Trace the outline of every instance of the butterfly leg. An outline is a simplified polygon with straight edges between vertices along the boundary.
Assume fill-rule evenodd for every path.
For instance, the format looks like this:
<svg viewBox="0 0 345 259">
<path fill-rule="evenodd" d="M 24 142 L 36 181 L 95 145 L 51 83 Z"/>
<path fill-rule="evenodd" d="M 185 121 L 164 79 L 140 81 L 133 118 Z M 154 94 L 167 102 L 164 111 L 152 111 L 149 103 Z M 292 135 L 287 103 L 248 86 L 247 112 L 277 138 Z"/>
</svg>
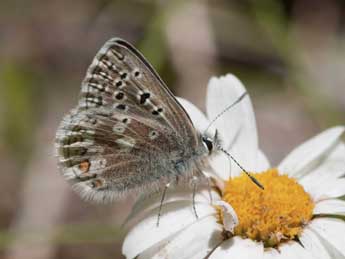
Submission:
<svg viewBox="0 0 345 259">
<path fill-rule="evenodd" d="M 232 161 L 230 157 L 227 157 L 227 158 L 229 162 L 229 177 L 232 178 Z"/>
<path fill-rule="evenodd" d="M 209 175 L 205 173 L 197 166 L 196 165 L 196 170 L 194 171 L 193 176 L 190 183 L 193 189 L 192 204 L 194 213 L 197 219 L 198 219 L 198 216 L 196 208 L 195 198 L 197 189 L 197 185 L 201 178 L 202 180 L 205 176 L 208 184 L 208 188 L 211 204 L 212 202 L 211 187 L 210 183 L 210 179 Z M 200 176 L 200 179 L 199 178 Z"/>
<path fill-rule="evenodd" d="M 192 205 L 194 213 L 197 219 L 198 219 L 198 215 L 196 209 L 195 199 L 197 187 L 198 178 L 196 176 L 192 176 L 194 177 L 191 180 L 191 184 L 193 189 L 192 200 Z"/>
<path fill-rule="evenodd" d="M 197 170 L 200 176 L 201 174 L 203 180 L 205 178 L 207 182 L 207 186 L 209 197 L 210 203 L 212 206 L 213 202 L 213 199 L 211 189 L 211 182 L 212 180 L 210 175 L 204 171 L 203 171 L 198 167 L 197 166 Z"/>
<path fill-rule="evenodd" d="M 199 218 L 198 215 L 197 211 L 196 213 L 195 198 L 197 187 L 197 186 L 199 179 L 197 176 L 193 175 L 192 179 L 190 181 L 190 185 L 193 189 L 193 193 L 192 200 L 193 204 L 192 207 L 193 205 L 193 210 L 196 218 Z"/>
<path fill-rule="evenodd" d="M 156 226 L 159 227 L 159 223 L 162 209 L 162 207 L 166 194 L 168 187 L 169 189 L 170 183 L 167 183 L 164 188 L 162 195 L 160 204 L 158 213 Z"/>
<path fill-rule="evenodd" d="M 211 206 L 213 203 L 213 199 L 211 189 L 211 179 L 209 175 L 206 175 L 207 185 L 209 196 Z"/>
</svg>

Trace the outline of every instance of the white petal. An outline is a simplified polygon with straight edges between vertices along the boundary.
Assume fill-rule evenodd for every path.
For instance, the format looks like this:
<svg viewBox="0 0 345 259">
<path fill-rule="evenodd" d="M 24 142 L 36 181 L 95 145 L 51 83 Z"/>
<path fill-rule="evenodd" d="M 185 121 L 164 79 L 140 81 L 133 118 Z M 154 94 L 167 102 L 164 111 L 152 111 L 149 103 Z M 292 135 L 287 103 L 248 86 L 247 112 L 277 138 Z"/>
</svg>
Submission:
<svg viewBox="0 0 345 259">
<path fill-rule="evenodd" d="M 280 255 L 280 254 L 277 249 L 273 248 L 266 248 L 264 252 L 264 254 L 263 258 L 266 259 L 278 259 Z"/>
<path fill-rule="evenodd" d="M 345 128 L 341 126 L 337 126 L 329 129 L 314 137 L 301 145 L 292 151 L 281 163 L 278 168 L 280 172 L 289 174 L 291 176 L 298 178 L 302 177 L 308 173 L 316 167 L 322 160 L 322 158 L 329 154 L 340 141 L 340 138 L 343 133 Z"/>
<path fill-rule="evenodd" d="M 331 259 L 331 258 L 327 250 L 319 238 L 310 230 L 306 227 L 303 231 L 299 238 L 299 239 L 303 245 L 303 247 L 311 253 L 315 259 Z"/>
<path fill-rule="evenodd" d="M 341 220 L 328 218 L 319 218 L 312 220 L 312 221 L 309 225 L 309 227 L 319 235 L 326 241 L 331 245 L 340 253 L 344 256 L 345 256 L 345 240 L 344 236 L 345 230 L 345 222 Z"/>
<path fill-rule="evenodd" d="M 159 227 L 156 226 L 158 212 L 158 208 L 152 210 L 150 214 L 133 228 L 130 230 L 123 243 L 122 252 L 128 259 L 132 259 L 142 252 L 163 240 L 177 233 L 197 221 L 196 217 L 190 202 L 180 201 L 163 205 L 162 213 L 160 219 Z M 207 216 L 214 215 L 217 213 L 213 206 L 202 204 L 196 204 L 196 209 L 198 214 L 199 220 Z"/>
<path fill-rule="evenodd" d="M 229 157 L 222 153 L 220 153 L 215 156 L 211 157 L 210 162 L 210 164 L 217 176 L 226 181 L 238 175 L 238 168 L 236 164 Z M 256 164 L 253 170 L 253 172 L 261 172 L 266 170 L 270 168 L 270 164 L 267 158 L 264 153 L 260 150 L 257 153 L 257 155 Z"/>
<path fill-rule="evenodd" d="M 247 170 L 252 171 L 254 170 L 258 151 L 258 144 L 256 124 L 252 104 L 249 96 L 247 96 L 232 108 L 221 116 L 214 124 L 223 140 L 224 148 L 231 151 L 230 152 Z M 230 105 L 240 96 L 246 91 L 243 85 L 235 76 L 229 74 L 219 78 L 211 78 L 208 86 L 207 103 L 207 112 L 209 120 L 211 120 L 221 113 L 224 109 Z M 233 167 L 232 174 L 237 175 L 242 171 L 233 162 Z"/>
<path fill-rule="evenodd" d="M 311 177 L 309 178 L 319 178 L 319 177 L 324 175 L 328 175 L 335 178 L 345 175 L 345 145 L 342 141 L 335 146 L 335 147 L 329 155 L 325 157 L 321 164 L 312 172 L 303 178 Z"/>
<path fill-rule="evenodd" d="M 209 123 L 208 119 L 206 117 L 203 112 L 202 112 L 193 104 L 187 100 L 179 97 L 177 97 L 178 100 L 183 107 L 186 111 L 190 117 L 192 121 L 195 128 L 201 133 L 203 133 L 206 128 L 208 127 Z"/>
<path fill-rule="evenodd" d="M 228 157 L 223 153 L 219 153 L 214 156 L 211 156 L 209 161 L 211 166 L 213 169 L 215 174 L 223 180 L 229 180 L 232 175 L 231 172 L 233 161 L 231 161 L 229 157 Z"/>
<path fill-rule="evenodd" d="M 321 164 L 317 168 L 307 175 L 300 179 L 299 183 L 302 184 L 306 191 L 311 192 L 315 196 L 320 196 L 320 189 L 323 189 L 325 183 L 334 182 L 335 179 L 342 177 L 345 173 L 344 169 L 345 167 L 345 147 L 344 143 L 339 143 L 329 155 L 325 157 Z"/>
<path fill-rule="evenodd" d="M 337 198 L 342 196 L 345 195 L 345 178 L 339 178 L 337 179 L 328 179 L 324 181 L 318 185 L 312 186 L 304 186 L 305 190 L 312 196 L 314 201 L 318 201 L 331 198 Z"/>
<path fill-rule="evenodd" d="M 149 213 L 151 213 L 153 209 L 156 209 L 161 205 L 162 193 L 154 193 L 149 196 L 141 196 L 136 202 L 132 208 L 130 215 L 126 218 L 125 224 L 129 223 L 133 224 L 139 221 Z M 173 203 L 182 201 L 189 202 L 191 207 L 193 201 L 191 189 L 185 186 L 179 186 L 172 189 L 169 188 L 166 192 L 165 198 L 162 205 L 168 206 Z M 196 191 L 195 200 L 196 203 L 206 204 L 206 205 L 211 203 L 211 199 L 210 194 L 208 189 L 202 189 L 197 192 Z M 219 193 L 211 189 L 212 201 L 216 201 L 220 199 Z"/>
<path fill-rule="evenodd" d="M 169 238 L 161 242 L 157 245 L 147 250 L 139 256 L 139 259 L 156 259 L 165 258 L 188 259 L 195 259 L 204 258 L 216 247 L 220 244 L 223 238 L 222 235 L 222 226 L 216 222 L 216 217 L 210 216 L 199 220 L 199 221 L 178 233 L 171 238 Z"/>
<path fill-rule="evenodd" d="M 270 163 L 268 159 L 264 153 L 260 150 L 259 151 L 257 154 L 257 162 L 255 168 L 255 172 L 261 172 L 265 171 L 270 168 Z"/>
<path fill-rule="evenodd" d="M 322 244 L 325 248 L 332 259 L 334 258 L 339 259 L 345 259 L 345 256 L 343 255 L 336 249 L 334 247 L 328 240 L 326 240 L 322 237 L 315 231 L 309 228 L 319 239 L 322 243 Z"/>
<path fill-rule="evenodd" d="M 289 241 L 289 242 L 281 244 L 279 247 L 279 251 L 276 255 L 276 257 L 272 257 L 272 253 L 268 253 L 266 257 L 266 252 L 264 258 L 285 259 L 314 259 L 313 254 L 312 256 L 311 252 L 304 248 L 298 243 L 294 241 Z"/>
<path fill-rule="evenodd" d="M 213 77 L 211 78 L 208 84 L 208 88 L 206 100 L 207 117 L 211 120 L 215 119 L 227 106 L 232 104 L 245 90 L 242 86 L 239 90 L 237 86 L 234 86 L 231 78 L 232 76 L 219 77 L 221 78 Z M 241 127 L 241 123 L 237 123 L 238 118 L 234 115 L 238 115 L 242 110 L 242 106 L 240 102 L 239 104 L 235 105 L 232 109 L 224 114 L 218 119 L 213 123 L 221 135 L 224 141 L 225 146 L 226 148 L 229 144 L 239 132 Z"/>
<path fill-rule="evenodd" d="M 223 213 L 223 221 L 224 229 L 230 232 L 230 233 L 234 233 L 234 229 L 239 223 L 239 221 L 237 215 L 235 211 L 229 203 L 220 200 L 216 202 L 215 201 L 215 205 L 220 206 L 221 209 Z"/>
<path fill-rule="evenodd" d="M 259 259 L 263 258 L 264 251 L 262 243 L 253 241 L 249 239 L 243 239 L 236 236 L 236 237 L 229 239 L 225 241 L 218 247 L 214 251 L 209 258 L 212 259 L 221 259 L 225 258 L 238 259 Z"/>
<path fill-rule="evenodd" d="M 313 213 L 314 215 L 319 214 L 324 214 L 341 215 L 345 215 L 345 201 L 337 199 L 330 199 L 328 200 L 324 200 L 316 203 Z"/>
</svg>

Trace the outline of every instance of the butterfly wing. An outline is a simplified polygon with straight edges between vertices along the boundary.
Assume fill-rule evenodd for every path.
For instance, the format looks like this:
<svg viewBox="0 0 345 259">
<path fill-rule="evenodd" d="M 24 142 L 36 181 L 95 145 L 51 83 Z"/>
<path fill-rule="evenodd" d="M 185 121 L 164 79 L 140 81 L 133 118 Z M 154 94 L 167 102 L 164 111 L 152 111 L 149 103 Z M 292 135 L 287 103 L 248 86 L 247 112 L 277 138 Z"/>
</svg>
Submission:
<svg viewBox="0 0 345 259">
<path fill-rule="evenodd" d="M 127 42 L 120 39 L 115 38 L 108 41 L 97 54 L 88 70 L 87 74 L 82 85 L 82 91 L 79 106 L 86 109 L 93 107 L 102 107 L 125 109 L 130 106 L 135 106 L 135 111 L 132 108 L 132 112 L 140 111 L 142 115 L 148 116 L 149 115 L 163 124 L 171 127 L 179 134 L 183 137 L 188 134 L 193 127 L 190 119 L 187 114 L 152 67 L 138 51 Z"/>
<path fill-rule="evenodd" d="M 98 52 L 88 70 L 82 85 L 81 96 L 78 106 L 65 116 L 57 132 L 56 139 L 56 145 L 60 167 L 65 178 L 72 182 L 74 188 L 86 199 L 100 201 L 111 201 L 124 195 L 131 191 L 139 191 L 144 188 L 156 188 L 187 172 L 189 170 L 177 170 L 177 166 L 188 167 L 188 161 L 196 155 L 195 150 L 200 144 L 200 138 L 187 114 L 151 66 L 136 49 L 126 42 L 120 39 L 111 39 Z"/>
</svg>

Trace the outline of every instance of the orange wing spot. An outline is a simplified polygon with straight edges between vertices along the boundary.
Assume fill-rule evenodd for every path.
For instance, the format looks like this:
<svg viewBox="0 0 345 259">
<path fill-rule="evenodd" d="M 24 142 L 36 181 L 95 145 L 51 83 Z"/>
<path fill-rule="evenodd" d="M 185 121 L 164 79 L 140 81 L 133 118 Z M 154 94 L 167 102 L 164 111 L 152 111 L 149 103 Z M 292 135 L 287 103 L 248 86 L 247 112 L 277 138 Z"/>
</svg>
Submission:
<svg viewBox="0 0 345 259">
<path fill-rule="evenodd" d="M 92 181 L 92 186 L 93 188 L 97 188 L 102 187 L 104 183 L 103 180 L 99 179 L 96 179 Z"/>
<path fill-rule="evenodd" d="M 84 161 L 79 164 L 79 168 L 82 173 L 87 173 L 89 170 L 90 166 L 90 162 L 87 160 L 85 161 Z"/>
</svg>

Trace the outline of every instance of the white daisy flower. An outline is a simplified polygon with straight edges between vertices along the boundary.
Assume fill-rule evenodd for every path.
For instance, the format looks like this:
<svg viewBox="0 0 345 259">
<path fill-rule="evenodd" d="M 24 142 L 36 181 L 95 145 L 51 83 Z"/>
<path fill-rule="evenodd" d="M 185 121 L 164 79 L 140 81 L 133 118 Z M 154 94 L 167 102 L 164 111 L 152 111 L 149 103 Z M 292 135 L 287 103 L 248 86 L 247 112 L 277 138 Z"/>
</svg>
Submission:
<svg viewBox="0 0 345 259">
<path fill-rule="evenodd" d="M 225 148 L 249 171 L 264 185 L 265 189 L 261 190 L 249 180 L 234 163 L 230 163 L 226 156 L 218 155 L 212 159 L 211 164 L 217 176 L 216 187 L 212 192 L 212 203 L 207 190 L 200 190 L 196 195 L 195 200 L 198 219 L 194 214 L 191 204 L 191 191 L 179 189 L 168 191 L 163 207 L 159 228 L 156 224 L 160 201 L 160 196 L 138 203 L 133 212 L 137 222 L 126 237 L 123 246 L 123 254 L 129 259 L 136 258 L 185 258 L 191 259 L 208 258 L 212 259 L 229 258 L 233 259 L 258 258 L 293 258 L 320 259 L 345 258 L 345 202 L 339 198 L 345 195 L 345 144 L 340 140 L 345 128 L 340 126 L 329 129 L 304 143 L 291 152 L 276 168 L 272 168 L 265 156 L 259 149 L 255 119 L 250 98 L 246 97 L 230 111 L 226 113 L 213 124 L 220 134 Z M 232 75 L 219 78 L 212 78 L 209 83 L 207 98 L 207 118 L 212 119 L 246 90 L 239 80 Z M 202 132 L 210 122 L 194 105 L 185 100 L 180 99 L 182 104 L 190 115 L 196 127 Z"/>
</svg>

